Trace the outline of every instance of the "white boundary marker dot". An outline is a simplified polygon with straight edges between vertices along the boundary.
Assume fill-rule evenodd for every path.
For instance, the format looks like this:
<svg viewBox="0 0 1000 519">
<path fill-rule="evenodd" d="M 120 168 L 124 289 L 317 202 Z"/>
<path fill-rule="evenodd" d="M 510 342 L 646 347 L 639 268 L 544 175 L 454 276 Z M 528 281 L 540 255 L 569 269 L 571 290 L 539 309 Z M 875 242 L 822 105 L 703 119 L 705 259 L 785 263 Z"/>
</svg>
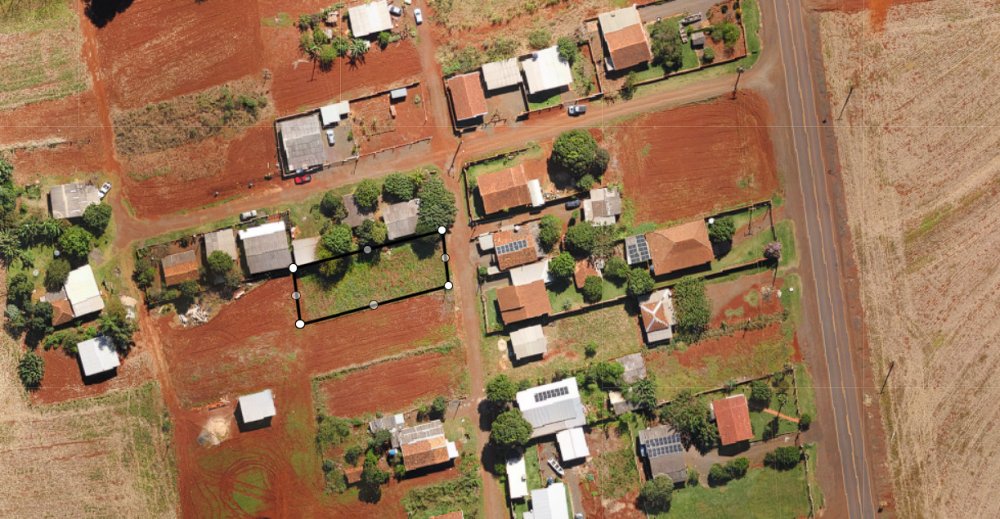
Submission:
<svg viewBox="0 0 1000 519">
<path fill-rule="evenodd" d="M 365 247 L 364 245 L 363 252 L 366 254 L 371 254 L 372 252 L 372 247 L 368 245 L 366 245 Z"/>
<path fill-rule="evenodd" d="M 438 232 L 441 236 L 442 235 L 446 234 L 447 230 L 446 227 L 442 226 L 439 226 L 438 228 Z"/>
<path fill-rule="evenodd" d="M 373 300 L 368 304 L 369 308 L 373 310 L 378 308 L 379 303 L 377 301 Z"/>
<path fill-rule="evenodd" d="M 304 328 L 305 324 L 305 323 L 302 319 L 298 320 L 295 323 L 296 328 L 300 329 Z"/>
<path fill-rule="evenodd" d="M 441 255 L 441 261 L 446 263 L 450 260 L 450 256 L 446 253 Z"/>
<path fill-rule="evenodd" d="M 293 273 L 297 272 L 297 268 L 298 268 L 297 264 L 293 263 L 291 263 L 288 268 L 291 273 Z"/>
<path fill-rule="evenodd" d="M 299 300 L 300 298 L 300 292 L 296 291 L 293 291 L 291 295 L 292 299 L 295 300 Z"/>
<path fill-rule="evenodd" d="M 445 289 L 447 290 L 451 290 L 453 287 L 453 283 L 449 281 L 447 281 L 444 286 Z"/>
</svg>

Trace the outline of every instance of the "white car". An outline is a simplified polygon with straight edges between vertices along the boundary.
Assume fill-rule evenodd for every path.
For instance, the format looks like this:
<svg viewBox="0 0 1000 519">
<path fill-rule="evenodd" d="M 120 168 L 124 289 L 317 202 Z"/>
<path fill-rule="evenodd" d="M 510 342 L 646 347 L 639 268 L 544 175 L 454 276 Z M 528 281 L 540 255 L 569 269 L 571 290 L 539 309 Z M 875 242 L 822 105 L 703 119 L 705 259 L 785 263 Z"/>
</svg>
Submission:
<svg viewBox="0 0 1000 519">
<path fill-rule="evenodd" d="M 330 129 L 325 130 L 327 140 L 329 145 L 332 146 L 335 144 L 335 135 L 334 130 Z"/>
<path fill-rule="evenodd" d="M 416 8 L 414 11 L 414 16 L 416 24 L 419 25 L 423 23 L 423 21 L 422 12 L 420 8 Z"/>
<path fill-rule="evenodd" d="M 240 220 L 243 221 L 247 221 L 256 218 L 258 214 L 256 210 L 252 210 L 250 211 L 244 212 L 240 214 Z"/>
<path fill-rule="evenodd" d="M 102 199 L 106 196 L 111 189 L 113 185 L 109 182 L 105 182 L 99 189 L 99 198 Z"/>
</svg>

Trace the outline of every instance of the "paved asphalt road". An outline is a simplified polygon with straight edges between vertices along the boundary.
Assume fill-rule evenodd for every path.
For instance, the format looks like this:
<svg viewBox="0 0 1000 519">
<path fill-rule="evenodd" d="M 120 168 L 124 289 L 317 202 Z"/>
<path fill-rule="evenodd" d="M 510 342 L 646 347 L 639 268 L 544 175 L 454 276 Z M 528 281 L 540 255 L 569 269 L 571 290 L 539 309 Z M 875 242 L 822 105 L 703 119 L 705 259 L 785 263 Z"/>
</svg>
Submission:
<svg viewBox="0 0 1000 519">
<path fill-rule="evenodd" d="M 831 403 L 834 413 L 836 440 L 840 456 L 849 518 L 873 518 L 875 513 L 870 474 L 866 459 L 859 391 L 854 369 L 844 294 L 842 266 L 838 260 L 838 240 L 828 185 L 828 171 L 833 167 L 835 150 L 823 148 L 820 133 L 826 113 L 815 104 L 817 71 L 812 70 L 801 4 L 795 0 L 774 0 L 777 22 L 766 27 L 776 31 L 777 44 L 787 97 L 787 107 L 773 106 L 774 111 L 787 109 L 805 216 L 803 233 L 813 276 L 805 287 L 816 300 L 819 313 L 818 328 L 829 375 Z"/>
</svg>

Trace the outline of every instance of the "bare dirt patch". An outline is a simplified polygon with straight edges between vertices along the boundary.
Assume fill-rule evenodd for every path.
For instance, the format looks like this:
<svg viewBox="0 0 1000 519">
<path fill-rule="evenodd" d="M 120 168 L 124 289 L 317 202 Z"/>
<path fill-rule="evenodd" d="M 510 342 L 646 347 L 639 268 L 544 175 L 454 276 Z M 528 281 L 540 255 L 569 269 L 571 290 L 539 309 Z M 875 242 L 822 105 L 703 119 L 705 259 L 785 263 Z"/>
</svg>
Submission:
<svg viewBox="0 0 1000 519">
<path fill-rule="evenodd" d="M 151 378 L 148 356 L 145 352 L 136 351 L 123 359 L 115 377 L 96 383 L 84 384 L 83 378 L 76 355 L 68 355 L 61 350 L 55 349 L 46 351 L 39 349 L 39 353 L 45 361 L 45 372 L 40 388 L 31 394 L 33 401 L 37 403 L 51 403 L 99 395 L 112 390 L 134 387 Z"/>
<path fill-rule="evenodd" d="M 636 221 L 666 222 L 710 214 L 715 211 L 744 203 L 768 198 L 779 188 L 778 179 L 768 127 L 768 108 L 762 97 L 752 92 L 742 92 L 735 101 L 727 97 L 708 102 L 655 113 L 625 122 L 622 126 L 610 131 L 618 159 L 612 161 L 612 169 L 623 172 L 625 195 L 635 201 Z"/>
<path fill-rule="evenodd" d="M 351 104 L 351 118 L 353 122 L 353 135 L 360 148 L 360 153 L 365 154 L 431 137 L 436 129 L 429 118 L 430 98 L 423 84 L 408 90 L 407 99 L 390 104 L 388 93 Z"/>
<path fill-rule="evenodd" d="M 900 517 L 1000 516 L 1000 505 L 994 497 L 1000 469 L 990 462 L 1000 446 L 1000 410 L 981 404 L 1000 397 L 995 375 L 1000 363 L 1000 329 L 996 301 L 1000 299 L 1000 274 L 995 257 L 1000 243 L 994 231 L 1000 223 L 1000 162 L 997 155 L 1000 139 L 994 116 L 999 105 L 995 86 L 1000 80 L 1000 49 L 993 42 L 1000 40 L 999 9 L 995 2 L 963 0 L 909 5 L 889 9 L 880 32 L 866 13 L 824 13 L 820 22 L 831 105 L 841 108 L 852 84 L 856 86 L 842 121 L 836 126 L 849 224 L 855 247 L 875 379 L 881 381 L 891 361 L 896 363 L 882 404 L 896 503 L 887 491 L 876 496 Z M 866 407 L 880 402 L 877 388 L 862 390 Z"/>
</svg>

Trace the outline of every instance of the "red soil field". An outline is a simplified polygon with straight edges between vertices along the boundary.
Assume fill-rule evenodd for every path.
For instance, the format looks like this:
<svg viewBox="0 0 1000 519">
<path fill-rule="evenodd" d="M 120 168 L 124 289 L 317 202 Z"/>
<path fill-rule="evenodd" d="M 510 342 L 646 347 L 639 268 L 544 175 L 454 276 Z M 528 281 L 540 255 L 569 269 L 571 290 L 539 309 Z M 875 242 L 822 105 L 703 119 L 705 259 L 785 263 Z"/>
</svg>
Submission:
<svg viewBox="0 0 1000 519">
<path fill-rule="evenodd" d="M 437 131 L 429 117 L 430 99 L 422 83 L 415 88 L 409 89 L 406 101 L 392 104 L 397 114 L 394 119 L 390 113 L 390 104 L 388 94 L 351 104 L 351 116 L 354 126 L 354 137 L 359 141 L 361 154 L 365 154 L 431 137 Z M 376 128 L 392 128 L 391 132 L 370 131 L 372 121 L 376 121 Z M 420 99 L 419 105 L 416 101 L 418 95 Z M 366 127 L 370 130 L 361 130 Z"/>
<path fill-rule="evenodd" d="M 453 335 L 453 314 L 446 308 L 444 295 L 434 294 L 381 306 L 375 311 L 359 313 L 307 326 L 302 330 L 294 329 L 295 311 L 290 295 L 292 290 L 290 279 L 271 280 L 227 306 L 210 323 L 189 329 L 177 328 L 170 316 L 157 320 L 158 331 L 163 342 L 171 376 L 182 404 L 188 406 L 212 402 L 226 395 L 236 395 L 268 383 L 277 383 L 290 376 L 304 378 L 411 349 L 416 341 L 441 341 Z"/>
<path fill-rule="evenodd" d="M 772 275 L 769 271 L 749 276 L 744 276 L 728 282 L 720 283 L 714 283 L 706 285 L 707 296 L 712 303 L 712 315 L 710 327 L 718 327 L 724 322 L 731 324 L 738 324 L 756 316 L 780 313 L 783 309 L 777 292 L 772 293 L 767 300 L 761 294 L 762 287 L 771 286 Z M 750 305 L 745 299 L 750 291 L 755 292 L 758 303 L 755 307 Z M 775 281 L 774 288 L 780 289 L 783 281 L 779 279 Z M 728 311 L 730 316 L 725 316 Z"/>
<path fill-rule="evenodd" d="M 136 1 L 97 32 L 101 73 L 107 86 L 110 105 L 118 109 L 131 108 L 200 90 L 260 71 L 261 24 L 256 3 L 237 0 L 215 0 L 207 2 L 195 2 L 184 0 Z"/>
<path fill-rule="evenodd" d="M 67 355 L 61 349 L 46 350 L 39 348 L 36 352 L 44 359 L 45 365 L 44 375 L 40 388 L 31 392 L 32 401 L 41 404 L 49 404 L 74 399 L 97 396 L 111 390 L 137 386 L 149 380 L 151 376 L 144 354 L 134 350 L 129 356 L 123 359 L 116 376 L 96 383 L 84 384 L 82 372 L 75 355 Z"/>
<path fill-rule="evenodd" d="M 700 369 L 706 367 L 706 358 L 712 357 L 753 359 L 753 351 L 757 345 L 776 340 L 781 336 L 780 324 L 775 324 L 760 330 L 737 331 L 732 335 L 702 341 L 684 351 L 674 351 L 668 353 L 675 356 L 683 367 L 693 369 Z M 746 368 L 747 373 L 756 373 L 762 371 L 749 364 Z"/>
<path fill-rule="evenodd" d="M 450 395 L 462 371 L 461 364 L 462 357 L 454 352 L 447 354 L 431 352 L 416 356 L 380 364 L 320 383 L 319 390 L 327 410 L 332 415 L 352 417 L 376 411 L 386 413 L 408 410 L 419 400 L 429 400 L 439 395 Z"/>
<path fill-rule="evenodd" d="M 873 28 L 878 32 L 883 28 L 885 19 L 889 8 L 893 6 L 921 2 L 927 0 L 814 0 L 812 3 L 816 9 L 823 10 L 834 10 L 846 12 L 856 12 L 865 9 L 869 9 Z"/>
<path fill-rule="evenodd" d="M 88 173 L 102 170 L 104 152 L 96 98 L 91 90 L 81 94 L 57 100 L 33 104 L 10 111 L 0 111 L 0 148 L 19 148 L 51 142 L 55 144 L 28 149 L 15 149 L 12 158 L 18 183 L 26 184 L 45 177 L 70 175 L 76 173 Z"/>
<path fill-rule="evenodd" d="M 713 101 L 650 114 L 625 123 L 614 131 L 617 170 L 623 171 L 625 194 L 635 202 L 636 222 L 649 221 L 660 223 L 707 215 L 724 208 L 770 197 L 779 187 L 771 140 L 767 126 L 769 122 L 767 106 L 763 98 L 752 92 L 742 92 L 735 101 L 728 98 L 718 98 Z"/>
</svg>

